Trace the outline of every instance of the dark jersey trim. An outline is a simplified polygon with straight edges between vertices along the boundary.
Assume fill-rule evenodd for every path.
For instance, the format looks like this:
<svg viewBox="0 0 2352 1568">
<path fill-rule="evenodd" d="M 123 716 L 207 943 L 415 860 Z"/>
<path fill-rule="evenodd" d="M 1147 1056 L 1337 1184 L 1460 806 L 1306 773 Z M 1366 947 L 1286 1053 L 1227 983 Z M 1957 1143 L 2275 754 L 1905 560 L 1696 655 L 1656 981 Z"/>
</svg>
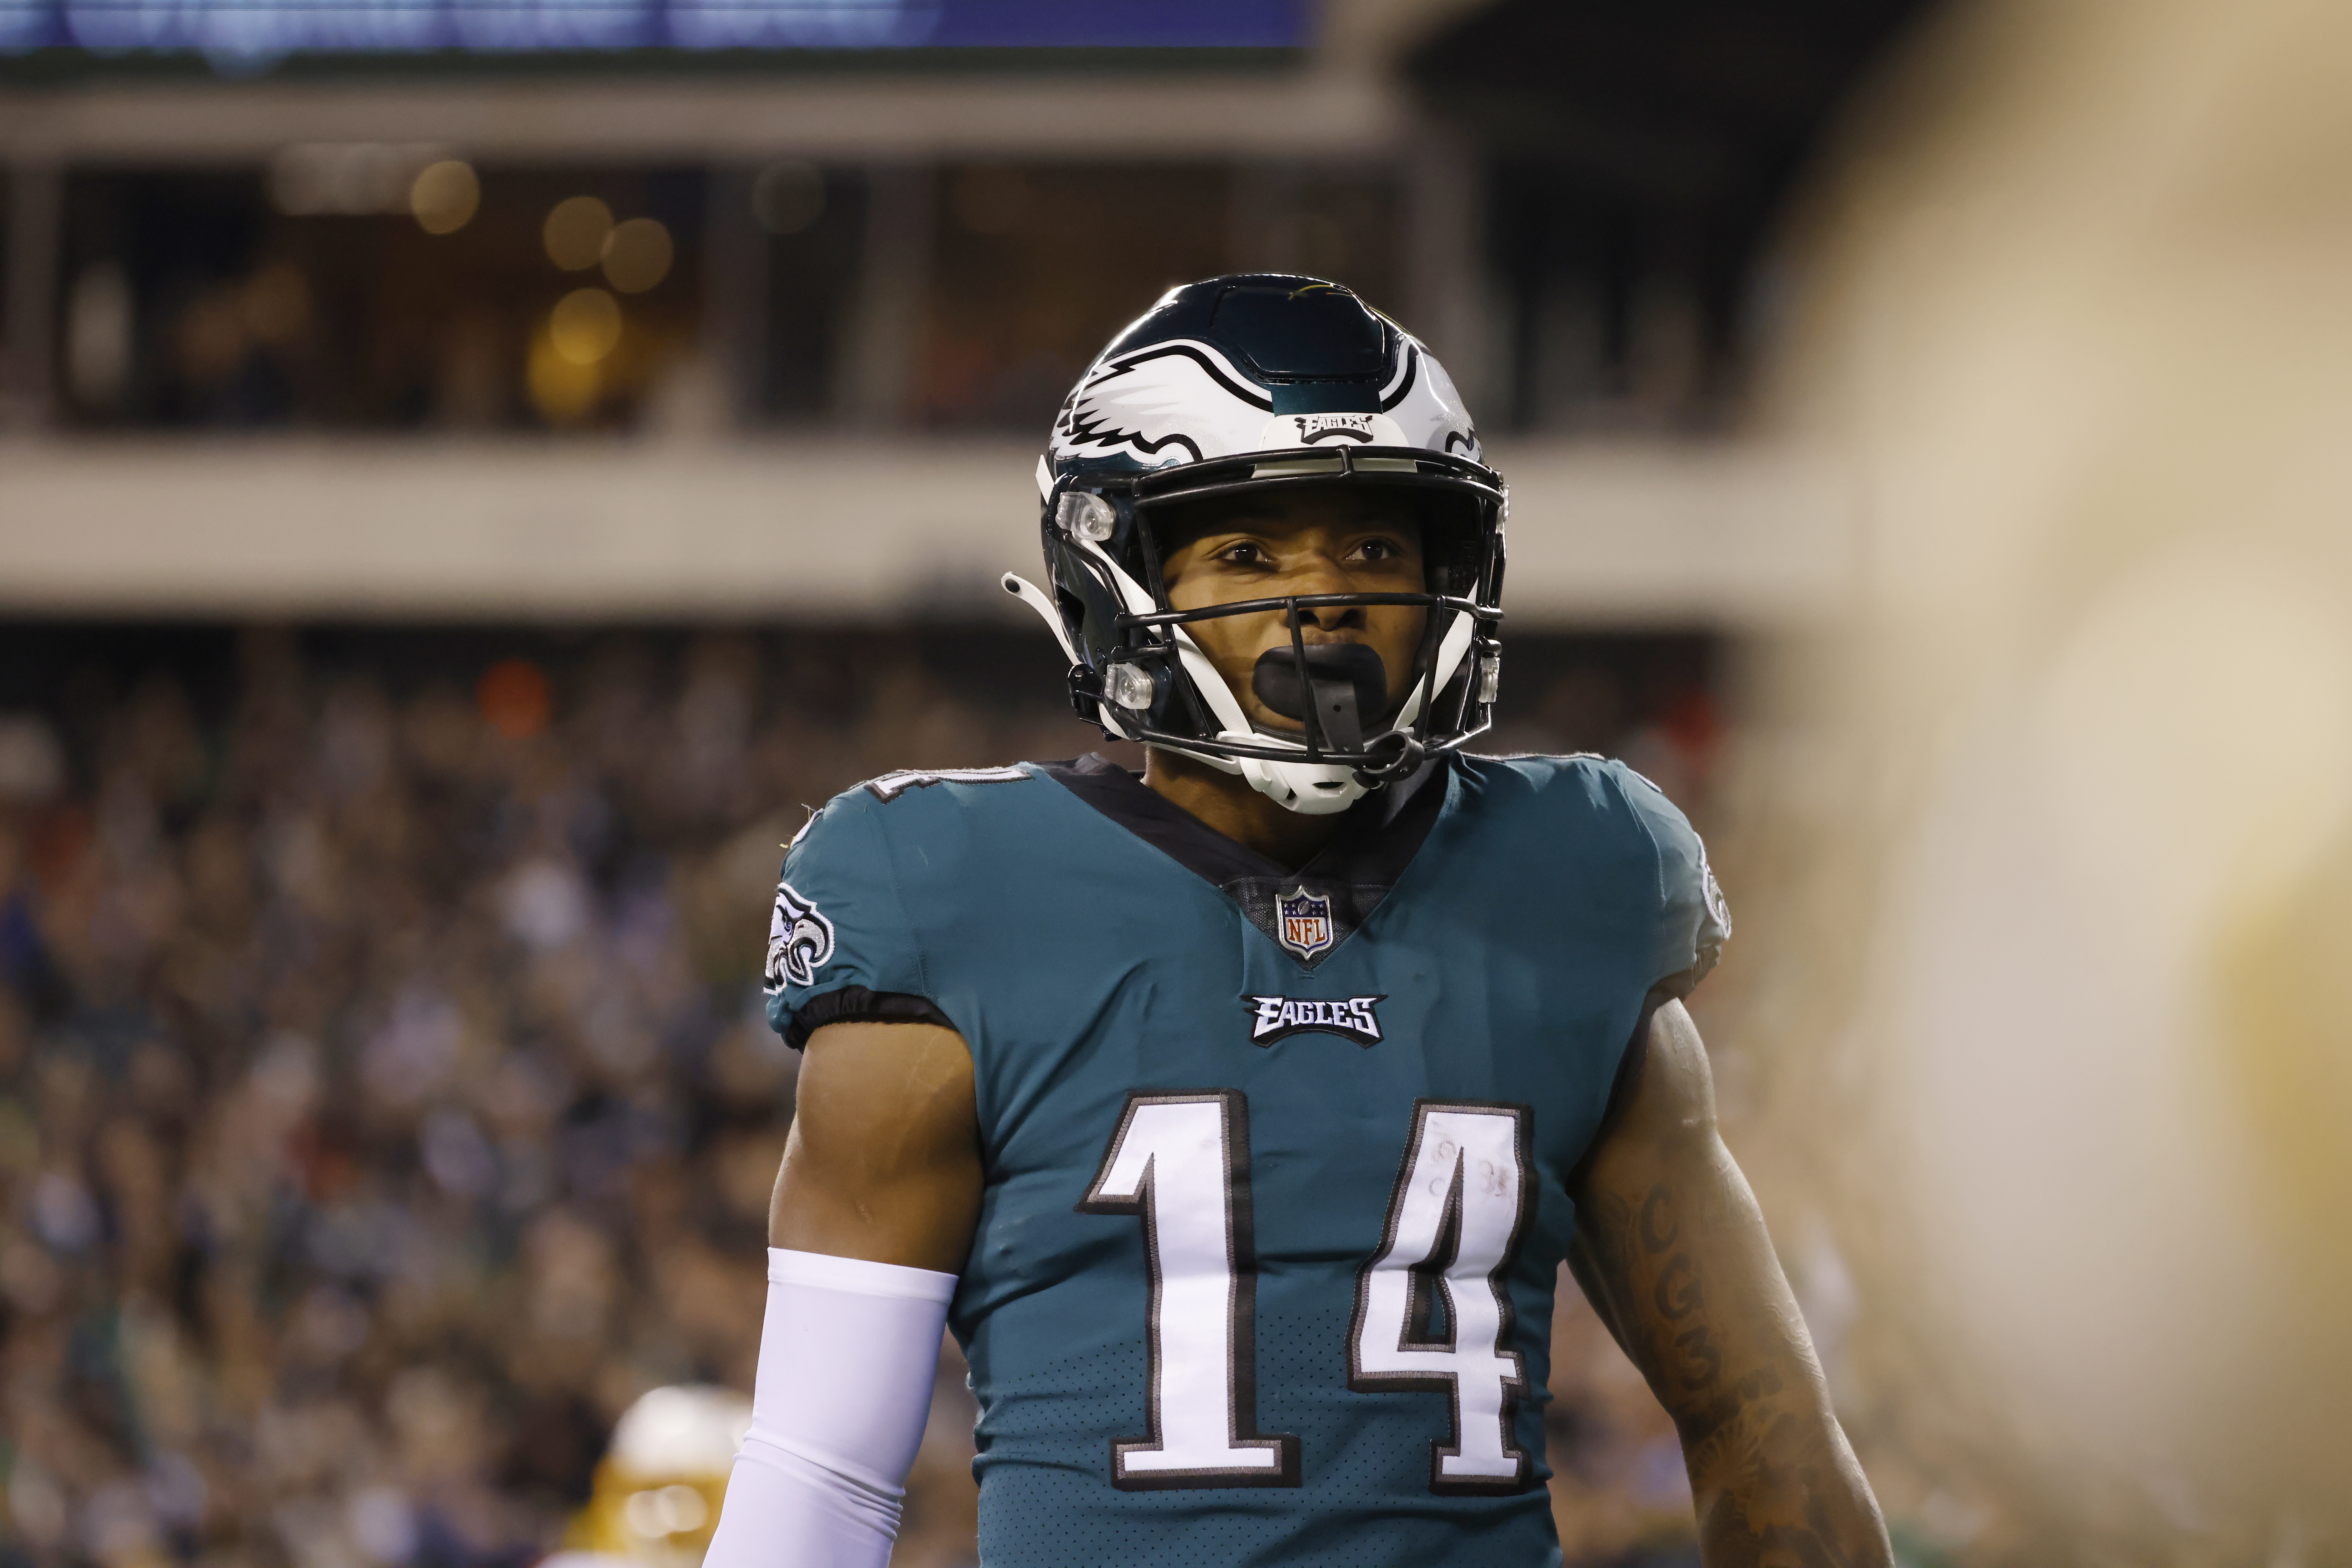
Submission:
<svg viewBox="0 0 2352 1568">
<path fill-rule="evenodd" d="M 1095 809 L 1219 889 L 1269 939 L 1281 945 L 1275 893 L 1297 886 L 1331 896 L 1335 941 L 1312 957 L 1291 955 L 1310 971 L 1365 922 L 1418 852 L 1442 811 L 1447 790 L 1447 761 L 1433 762 L 1407 779 L 1362 799 L 1342 815 L 1340 831 L 1331 843 L 1303 867 L 1289 868 L 1212 829 L 1097 752 L 1075 760 L 1039 764 L 1044 772 Z"/>
<path fill-rule="evenodd" d="M 1647 1005 L 1653 1007 L 1664 1000 L 1686 1000 L 1716 965 L 1722 946 L 1719 942 L 1710 946 L 1702 945 L 1699 950 L 1699 961 L 1687 968 L 1662 978 L 1654 984 L 1650 995 L 1654 1000 Z"/>
<path fill-rule="evenodd" d="M 833 1023 L 863 1022 L 929 1024 L 953 1030 L 956 1025 L 928 998 L 905 994 L 880 992 L 853 985 L 823 994 L 794 1012 L 782 1038 L 787 1046 L 797 1050 L 804 1047 L 808 1037 L 818 1028 Z"/>
</svg>

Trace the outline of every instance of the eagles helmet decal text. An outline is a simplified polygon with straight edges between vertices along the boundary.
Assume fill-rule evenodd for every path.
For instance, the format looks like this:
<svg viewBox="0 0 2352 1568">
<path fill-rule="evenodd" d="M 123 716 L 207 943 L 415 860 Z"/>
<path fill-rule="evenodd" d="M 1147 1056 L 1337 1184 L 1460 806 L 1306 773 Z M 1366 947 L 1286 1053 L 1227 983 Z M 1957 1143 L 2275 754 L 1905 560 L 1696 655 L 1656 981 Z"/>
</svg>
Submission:
<svg viewBox="0 0 2352 1568">
<path fill-rule="evenodd" d="M 1303 960 L 1309 959 L 1334 945 L 1336 939 L 1330 899 L 1307 891 L 1302 885 L 1277 898 L 1278 935 L 1281 944 Z"/>
<path fill-rule="evenodd" d="M 1265 449 L 1321 446 L 1359 445 L 1398 447 L 1408 445 L 1396 423 L 1384 415 L 1376 413 L 1280 414 L 1266 423 L 1258 445 Z"/>
<path fill-rule="evenodd" d="M 835 934 L 832 922 L 787 882 L 780 882 L 775 899 L 764 975 L 765 989 L 772 994 L 790 985 L 807 986 L 814 983 L 816 973 L 829 962 L 835 952 Z"/>
<path fill-rule="evenodd" d="M 1252 1012 L 1251 1040 L 1263 1047 L 1294 1034 L 1309 1031 L 1334 1034 L 1367 1048 L 1382 1039 L 1375 1005 L 1386 998 L 1383 994 L 1333 1000 L 1294 998 L 1278 995 L 1246 995 L 1242 1000 Z"/>
<path fill-rule="evenodd" d="M 1257 451 L 1360 444 L 1419 447 L 1479 458 L 1478 444 L 1469 416 L 1444 371 L 1408 337 L 1402 342 L 1397 371 L 1373 409 L 1286 416 L 1276 414 L 1276 399 L 1211 342 L 1184 338 L 1151 343 L 1101 362 L 1074 390 L 1056 418 L 1049 447 L 1054 462 L 1127 455 L 1146 467 L 1218 458 Z"/>
</svg>

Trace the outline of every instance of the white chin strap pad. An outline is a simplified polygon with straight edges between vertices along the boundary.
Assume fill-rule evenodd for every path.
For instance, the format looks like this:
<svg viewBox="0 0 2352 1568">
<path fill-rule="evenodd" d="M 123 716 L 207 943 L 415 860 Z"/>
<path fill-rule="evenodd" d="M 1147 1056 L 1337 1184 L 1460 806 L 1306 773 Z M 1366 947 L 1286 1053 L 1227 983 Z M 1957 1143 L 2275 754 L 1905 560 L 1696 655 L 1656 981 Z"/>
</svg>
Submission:
<svg viewBox="0 0 2352 1568">
<path fill-rule="evenodd" d="M 1288 809 L 1314 816 L 1343 811 L 1369 792 L 1355 780 L 1354 770 L 1344 766 L 1244 759 L 1239 771 L 1253 786 Z M 1470 647 L 1475 629 L 1471 617 L 1458 613 L 1442 637 L 1435 662 L 1436 672 L 1427 689 L 1441 689 L 1452 679 Z M 1392 723 L 1391 731 L 1402 731 L 1419 716 L 1424 687 L 1418 681 Z M 1269 738 L 1254 732 L 1237 733 L 1230 730 L 1219 739 L 1265 744 Z M 1230 702 L 1232 699 L 1220 681 L 1217 691 Z M 1204 679 L 1196 671 L 1196 683 Z M 1216 679 L 1213 670 L 1205 679 Z"/>
<path fill-rule="evenodd" d="M 1356 782 L 1352 767 L 1251 758 L 1239 759 L 1239 773 L 1252 786 L 1286 808 L 1304 815 L 1319 816 L 1344 811 L 1367 793 L 1365 786 Z M 1254 731 L 1237 733 L 1228 731 L 1218 737 L 1230 742 L 1264 745 L 1270 738 Z"/>
</svg>

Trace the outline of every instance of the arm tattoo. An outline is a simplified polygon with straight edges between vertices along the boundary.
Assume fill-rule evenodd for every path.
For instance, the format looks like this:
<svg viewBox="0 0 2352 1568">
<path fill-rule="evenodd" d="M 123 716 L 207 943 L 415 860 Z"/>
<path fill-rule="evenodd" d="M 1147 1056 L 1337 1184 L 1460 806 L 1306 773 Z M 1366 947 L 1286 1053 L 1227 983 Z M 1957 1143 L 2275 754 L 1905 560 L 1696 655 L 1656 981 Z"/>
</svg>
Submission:
<svg viewBox="0 0 2352 1568">
<path fill-rule="evenodd" d="M 1587 1235 L 1609 1296 L 1622 1306 L 1622 1337 L 1675 1418 L 1700 1505 L 1703 1552 L 1709 1568 L 1874 1568 L 1874 1521 L 1865 1534 L 1830 1507 L 1858 1481 L 1823 1439 L 1809 1392 L 1784 1373 L 1730 1299 L 1728 1316 L 1709 1296 L 1710 1268 L 1723 1265 L 1707 1242 L 1729 1217 L 1702 1205 L 1690 1226 L 1669 1183 L 1659 1182 L 1634 1202 L 1612 1191 L 1588 1194 Z"/>
<path fill-rule="evenodd" d="M 1654 1185 L 1636 1207 L 1613 1198 L 1614 1207 L 1632 1220 L 1632 1239 L 1639 1247 L 1619 1247 L 1610 1263 L 1621 1275 L 1619 1289 L 1632 1289 L 1636 1269 L 1652 1276 L 1648 1295 L 1651 1309 L 1648 1360 L 1671 1381 L 1676 1408 L 1714 1401 L 1723 1375 L 1723 1352 L 1706 1318 L 1705 1288 L 1691 1251 L 1678 1247 L 1684 1225 L 1670 1188 L 1664 1183 Z"/>
<path fill-rule="evenodd" d="M 1652 1256 L 1664 1252 L 1679 1236 L 1679 1220 L 1674 1212 L 1671 1194 L 1665 1185 L 1662 1184 L 1653 1187 L 1643 1199 L 1640 1210 L 1641 1238 L 1643 1251 Z"/>
<path fill-rule="evenodd" d="M 1853 1568 L 1864 1560 L 1857 1553 L 1853 1531 L 1840 1529 L 1831 1514 L 1824 1489 L 1837 1479 L 1819 1472 L 1785 1474 L 1748 1488 L 1726 1489 L 1702 1522 L 1702 1551 L 1710 1568 L 1719 1564 L 1757 1564 L 1760 1568 Z M 1775 1484 L 1786 1495 L 1805 1498 L 1801 1510 L 1790 1517 L 1752 1518 L 1747 1499 Z M 1796 1417 L 1783 1415 L 1781 1422 L 1793 1422 Z"/>
<path fill-rule="evenodd" d="M 1622 1198 L 1612 1191 L 1591 1194 L 1588 1200 L 1593 1222 L 1590 1232 L 1594 1252 L 1615 1285 L 1629 1279 L 1634 1256 L 1632 1245 L 1634 1211 Z"/>
<path fill-rule="evenodd" d="M 1661 1011 L 1647 1037 L 1644 1059 L 1659 1069 L 1641 1079 L 1622 1120 L 1605 1131 L 1576 1186 L 1579 1211 L 1571 1266 L 1612 1332 L 1675 1422 L 1692 1483 L 1704 1568 L 1894 1568 L 1891 1549 L 1875 1504 L 1830 1408 L 1818 1366 L 1751 1192 L 1717 1132 L 1704 1052 L 1677 1004 Z"/>
<path fill-rule="evenodd" d="M 1704 1294 L 1688 1253 L 1678 1253 L 1668 1260 L 1660 1272 L 1653 1292 L 1655 1307 L 1662 1317 L 1674 1321 L 1687 1318 L 1703 1305 Z"/>
<path fill-rule="evenodd" d="M 1695 1387 L 1710 1387 L 1719 1383 L 1722 1371 L 1722 1355 L 1712 1342 L 1706 1326 L 1702 1324 L 1677 1333 L 1674 1342 L 1682 1358 L 1685 1382 Z"/>
</svg>

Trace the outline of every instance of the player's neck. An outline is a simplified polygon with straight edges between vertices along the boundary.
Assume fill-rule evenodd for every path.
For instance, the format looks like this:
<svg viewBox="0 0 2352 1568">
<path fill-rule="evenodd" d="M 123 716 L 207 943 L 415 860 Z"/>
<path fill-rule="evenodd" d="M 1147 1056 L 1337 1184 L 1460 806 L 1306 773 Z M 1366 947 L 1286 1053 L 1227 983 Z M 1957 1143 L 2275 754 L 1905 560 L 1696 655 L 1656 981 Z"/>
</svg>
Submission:
<svg viewBox="0 0 2352 1568">
<path fill-rule="evenodd" d="M 1236 775 L 1226 773 L 1193 759 L 1153 747 L 1147 749 L 1144 784 L 1215 831 L 1292 869 L 1303 866 L 1331 841 L 1341 829 L 1342 815 L 1309 816 L 1285 809 Z"/>
</svg>

